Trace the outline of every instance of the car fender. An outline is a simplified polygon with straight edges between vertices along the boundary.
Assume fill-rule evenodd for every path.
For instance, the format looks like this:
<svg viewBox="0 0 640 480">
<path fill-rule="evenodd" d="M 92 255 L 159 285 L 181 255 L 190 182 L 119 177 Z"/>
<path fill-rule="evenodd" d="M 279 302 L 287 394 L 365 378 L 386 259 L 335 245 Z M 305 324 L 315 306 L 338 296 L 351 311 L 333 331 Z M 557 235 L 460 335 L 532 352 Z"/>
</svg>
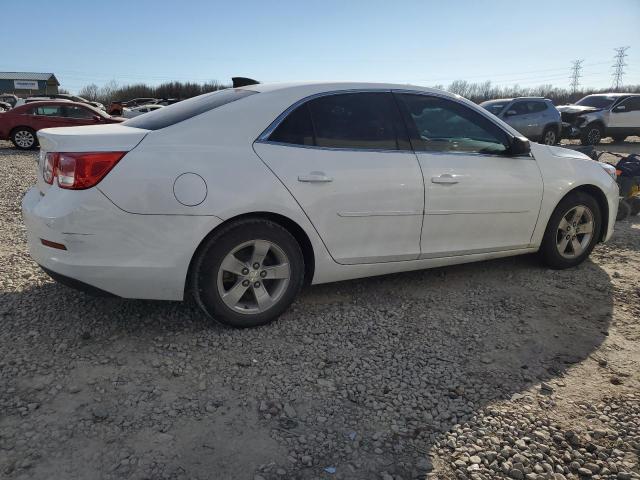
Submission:
<svg viewBox="0 0 640 480">
<path fill-rule="evenodd" d="M 576 189 L 586 187 L 590 188 L 594 187 L 601 191 L 607 200 L 608 211 L 603 213 L 607 219 L 605 239 L 610 236 L 612 228 L 612 216 L 615 217 L 615 210 L 617 203 L 617 184 L 596 161 L 581 153 L 568 149 L 532 143 L 531 152 L 538 164 L 543 177 L 543 196 L 538 220 L 531 239 L 531 244 L 537 247 L 541 244 L 549 219 L 559 202 L 570 192 Z"/>
</svg>

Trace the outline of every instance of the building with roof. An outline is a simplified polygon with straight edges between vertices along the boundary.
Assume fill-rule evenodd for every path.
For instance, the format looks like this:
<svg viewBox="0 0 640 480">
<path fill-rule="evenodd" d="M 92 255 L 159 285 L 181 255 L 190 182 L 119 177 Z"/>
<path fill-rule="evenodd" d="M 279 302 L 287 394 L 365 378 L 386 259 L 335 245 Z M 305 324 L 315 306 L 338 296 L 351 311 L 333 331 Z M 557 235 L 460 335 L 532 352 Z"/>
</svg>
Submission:
<svg viewBox="0 0 640 480">
<path fill-rule="evenodd" d="M 24 97 L 39 94 L 51 94 L 58 93 L 59 82 L 53 73 L 16 72 L 0 72 L 0 93 L 12 93 Z"/>
</svg>

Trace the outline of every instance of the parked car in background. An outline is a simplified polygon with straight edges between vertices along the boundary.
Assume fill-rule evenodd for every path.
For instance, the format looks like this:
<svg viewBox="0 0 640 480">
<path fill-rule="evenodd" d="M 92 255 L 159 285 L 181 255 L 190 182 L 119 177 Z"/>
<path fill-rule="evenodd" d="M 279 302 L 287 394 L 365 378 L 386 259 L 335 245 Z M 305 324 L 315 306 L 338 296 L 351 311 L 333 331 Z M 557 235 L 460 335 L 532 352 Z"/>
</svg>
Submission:
<svg viewBox="0 0 640 480">
<path fill-rule="evenodd" d="M 121 122 L 125 119 L 109 116 L 103 111 L 87 104 L 65 100 L 31 102 L 0 114 L 0 139 L 12 141 L 16 148 L 26 150 L 37 146 L 36 132 L 44 128 L 57 127 L 69 127 L 74 126 L 108 124 Z"/>
<path fill-rule="evenodd" d="M 588 95 L 574 104 L 559 106 L 558 110 L 562 113 L 563 137 L 568 138 L 579 138 L 583 145 L 598 145 L 603 137 L 611 137 L 616 141 L 623 141 L 627 136 L 640 135 L 640 94 L 614 93 Z"/>
<path fill-rule="evenodd" d="M 75 95 L 67 94 L 48 94 L 46 95 L 41 95 L 29 97 L 23 99 L 19 99 L 15 106 L 18 106 L 23 104 L 37 101 L 56 100 L 62 100 L 78 102 L 88 104 L 100 109 L 104 110 L 104 105 L 98 102 L 90 101 L 81 97 Z"/>
<path fill-rule="evenodd" d="M 560 140 L 561 126 L 561 115 L 550 100 L 539 97 L 519 97 L 517 98 L 489 100 L 480 104 L 480 105 L 510 125 L 523 135 L 532 140 L 549 145 L 555 145 Z"/>
<path fill-rule="evenodd" d="M 115 125 L 41 130 L 38 135 L 42 147 L 37 185 L 26 193 L 22 204 L 30 254 L 54 278 L 65 283 L 128 298 L 180 300 L 191 293 L 207 315 L 235 327 L 257 326 L 273 320 L 291 304 L 304 283 L 323 283 L 535 252 L 552 268 L 568 268 L 584 262 L 596 244 L 612 235 L 618 203 L 615 168 L 574 151 L 530 142 L 506 123 L 469 101 L 439 90 L 403 85 L 355 83 L 309 83 L 276 85 L 261 84 L 204 94 Z"/>
<path fill-rule="evenodd" d="M 148 105 L 144 105 L 132 108 L 124 108 L 123 110 L 122 117 L 127 118 L 133 118 L 142 114 L 150 112 L 164 107 L 164 105 L 154 104 L 150 104 Z"/>
<path fill-rule="evenodd" d="M 123 115 L 124 108 L 133 108 L 138 106 L 152 104 L 156 103 L 158 99 L 147 97 L 145 98 L 136 98 L 126 101 L 113 101 L 107 110 L 110 115 Z"/>
<path fill-rule="evenodd" d="M 17 95 L 4 93 L 5 94 L 0 94 L 0 102 L 4 102 L 10 104 L 12 108 L 14 107 L 19 99 L 19 97 L 15 96 Z"/>
</svg>

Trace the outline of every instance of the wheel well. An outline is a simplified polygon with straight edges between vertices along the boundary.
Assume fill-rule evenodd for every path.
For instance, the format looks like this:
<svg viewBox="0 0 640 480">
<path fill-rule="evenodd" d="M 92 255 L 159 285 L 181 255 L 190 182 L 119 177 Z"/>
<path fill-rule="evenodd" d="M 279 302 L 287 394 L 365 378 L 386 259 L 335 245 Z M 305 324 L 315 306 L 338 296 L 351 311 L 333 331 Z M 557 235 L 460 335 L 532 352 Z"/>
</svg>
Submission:
<svg viewBox="0 0 640 480">
<path fill-rule="evenodd" d="M 603 227 L 601 232 L 600 241 L 601 241 L 605 238 L 609 220 L 609 208 L 607 198 L 603 191 L 595 185 L 581 185 L 568 192 L 563 198 L 574 192 L 579 191 L 583 192 L 593 197 L 597 202 L 600 208 L 602 216 L 602 223 Z"/>
<path fill-rule="evenodd" d="M 9 136 L 12 136 L 15 131 L 21 129 L 26 129 L 31 131 L 35 133 L 35 130 L 28 126 L 21 125 L 17 126 L 14 126 L 16 127 L 12 128 L 9 134 Z"/>
<path fill-rule="evenodd" d="M 228 219 L 216 227 L 203 238 L 193 255 L 190 263 L 185 286 L 185 291 L 188 289 L 191 276 L 191 272 L 194 261 L 208 238 L 215 234 L 220 229 L 232 223 L 242 219 L 253 218 L 258 218 L 267 219 L 280 225 L 292 234 L 301 248 L 305 264 L 305 284 L 308 285 L 312 281 L 315 269 L 315 256 L 311 242 L 305 231 L 294 221 L 282 215 L 269 212 L 255 212 L 236 216 Z"/>
</svg>

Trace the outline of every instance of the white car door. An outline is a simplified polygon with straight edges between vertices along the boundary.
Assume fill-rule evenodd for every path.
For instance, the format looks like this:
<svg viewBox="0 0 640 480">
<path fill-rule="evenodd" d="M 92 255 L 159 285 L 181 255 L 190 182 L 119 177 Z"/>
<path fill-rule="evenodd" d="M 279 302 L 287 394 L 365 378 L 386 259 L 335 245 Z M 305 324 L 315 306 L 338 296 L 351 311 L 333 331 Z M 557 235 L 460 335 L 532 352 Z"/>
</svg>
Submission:
<svg viewBox="0 0 640 480">
<path fill-rule="evenodd" d="M 608 131 L 612 134 L 619 133 L 630 135 L 640 133 L 640 97 L 630 97 L 616 105 L 612 110 L 609 117 Z"/>
<path fill-rule="evenodd" d="M 541 174 L 533 156 L 510 156 L 505 153 L 509 135 L 485 116 L 462 103 L 441 97 L 421 94 L 398 93 L 397 97 L 403 110 L 424 176 L 426 193 L 424 223 L 421 238 L 421 258 L 432 258 L 521 248 L 529 245 L 536 223 L 541 203 L 543 187 Z"/>
<path fill-rule="evenodd" d="M 418 163 L 409 143 L 408 136 L 392 94 L 388 92 L 364 92 L 336 93 L 316 97 L 295 107 L 277 127 L 271 127 L 254 145 L 255 151 L 293 195 L 313 224 L 334 259 L 343 264 L 371 263 L 417 259 L 420 253 L 420 236 L 424 203 L 424 184 Z"/>
</svg>

